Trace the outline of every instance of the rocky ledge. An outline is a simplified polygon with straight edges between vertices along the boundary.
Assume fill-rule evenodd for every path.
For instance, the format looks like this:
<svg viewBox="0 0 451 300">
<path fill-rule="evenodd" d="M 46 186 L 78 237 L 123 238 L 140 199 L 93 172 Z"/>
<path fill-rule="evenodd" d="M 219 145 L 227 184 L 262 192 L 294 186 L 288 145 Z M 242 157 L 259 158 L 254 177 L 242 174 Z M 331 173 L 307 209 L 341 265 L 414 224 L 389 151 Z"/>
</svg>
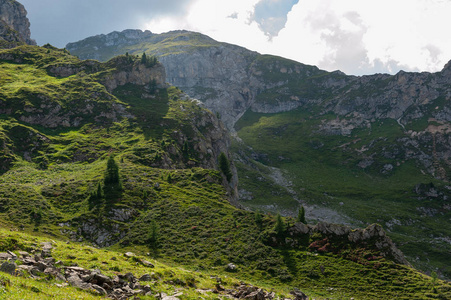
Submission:
<svg viewBox="0 0 451 300">
<path fill-rule="evenodd" d="M 153 272 L 138 277 L 131 273 L 122 274 L 118 274 L 111 278 L 103 274 L 98 269 L 90 270 L 77 266 L 64 266 L 61 261 L 57 261 L 52 256 L 52 243 L 46 242 L 42 244 L 42 249 L 31 254 L 24 251 L 17 251 L 17 254 L 11 251 L 0 253 L 0 261 L 4 261 L 0 266 L 0 271 L 15 276 L 29 277 L 37 280 L 46 279 L 57 279 L 56 286 L 63 288 L 64 287 L 70 285 L 94 294 L 105 296 L 111 299 L 122 300 L 133 298 L 138 300 L 140 295 L 153 296 L 158 299 L 167 300 L 179 300 L 183 293 L 179 289 L 175 289 L 177 293 L 170 295 L 153 289 L 145 282 L 155 282 L 162 279 Z M 227 289 L 223 287 L 221 278 L 216 276 L 212 276 L 217 282 L 215 286 L 210 289 L 195 289 L 199 294 L 212 293 L 225 296 L 230 299 L 238 299 L 261 300 L 269 299 L 290 300 L 290 298 L 282 299 L 276 296 L 274 292 L 269 292 L 255 286 L 242 282 L 231 289 Z M 124 254 L 126 259 L 132 259 L 138 263 L 143 265 L 151 269 L 155 267 L 152 263 L 138 257 L 133 253 L 129 252 Z M 305 294 L 298 289 L 294 289 L 291 293 L 293 300 L 306 300 L 309 298 Z M 169 284 L 178 285 L 183 284 L 175 281 L 163 282 Z M 191 288 L 196 288 L 193 283 Z"/>
<path fill-rule="evenodd" d="M 320 233 L 322 239 L 312 243 L 309 247 L 314 250 L 333 251 L 338 249 L 332 249 L 332 242 L 339 240 L 344 241 L 353 247 L 359 247 L 377 250 L 382 257 L 390 259 L 397 263 L 411 266 L 404 256 L 404 255 L 387 235 L 381 225 L 377 224 L 373 224 L 364 229 L 352 229 L 351 227 L 342 225 L 323 222 L 321 222 L 313 226 L 301 223 L 297 223 L 289 229 L 289 235 L 294 238 L 288 242 L 296 243 L 297 238 L 307 234 Z"/>
</svg>

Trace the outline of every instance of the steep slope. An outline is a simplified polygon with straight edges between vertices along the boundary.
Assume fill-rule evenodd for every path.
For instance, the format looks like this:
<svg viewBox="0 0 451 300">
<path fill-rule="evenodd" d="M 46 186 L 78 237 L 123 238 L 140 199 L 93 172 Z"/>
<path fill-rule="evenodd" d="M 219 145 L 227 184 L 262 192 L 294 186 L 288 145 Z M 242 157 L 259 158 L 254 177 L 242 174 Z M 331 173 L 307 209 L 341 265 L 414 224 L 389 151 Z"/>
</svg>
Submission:
<svg viewBox="0 0 451 300">
<path fill-rule="evenodd" d="M 105 60 L 113 55 L 127 52 L 137 54 L 144 52 L 157 55 L 167 69 L 167 81 L 183 89 L 191 96 L 199 99 L 211 110 L 218 113 L 229 129 L 236 132 L 235 159 L 240 179 L 240 199 L 243 206 L 295 216 L 300 203 L 307 207 L 307 218 L 357 225 L 379 222 L 388 230 L 393 238 L 408 255 L 411 262 L 427 270 L 437 270 L 449 278 L 451 271 L 447 257 L 451 248 L 449 242 L 451 231 L 449 224 L 451 191 L 449 182 L 451 169 L 451 100 L 451 64 L 446 65 L 440 73 L 411 73 L 401 72 L 395 75 L 348 76 L 340 72 L 328 72 L 283 58 L 255 53 L 240 47 L 218 42 L 198 33 L 183 31 L 175 31 L 158 35 L 136 29 L 92 37 L 66 46 L 72 53 L 81 57 Z"/>
<path fill-rule="evenodd" d="M 30 193 L 29 201 L 52 198 L 64 213 L 65 208 L 58 196 L 67 195 L 67 205 L 74 205 L 71 210 L 77 209 L 73 202 L 74 197 L 81 201 L 91 185 L 97 181 L 96 166 L 108 153 L 121 156 L 122 160 L 141 164 L 148 167 L 157 167 L 170 170 L 192 168 L 217 169 L 219 155 L 227 152 L 229 143 L 227 134 L 215 116 L 198 106 L 196 102 L 189 99 L 181 100 L 184 96 L 174 88 L 168 89 L 164 83 L 164 70 L 160 64 L 146 66 L 140 60 L 124 56 L 115 58 L 104 65 L 93 61 L 81 61 L 58 49 L 23 46 L 14 49 L 0 51 L 1 90 L 0 95 L 2 162 L 4 197 L 3 210 L 19 221 L 23 214 L 28 214 L 34 205 L 27 207 L 27 203 L 21 203 L 24 210 L 17 208 L 16 215 L 6 208 L 16 205 L 11 187 L 22 182 L 16 175 L 36 168 L 24 182 L 38 180 L 38 191 L 30 187 L 24 188 L 25 194 Z M 53 182 L 66 167 L 73 171 L 87 172 L 79 182 L 61 187 Z M 229 181 L 220 179 L 228 191 L 231 202 L 235 197 L 236 174 Z M 47 184 L 42 183 L 43 178 L 50 180 Z M 59 164 L 66 166 L 60 170 Z M 93 163 L 87 167 L 84 163 Z M 18 164 L 24 168 L 15 168 Z M 35 178 L 40 174 L 41 179 Z M 117 239 L 107 243 L 114 243 Z"/>
<path fill-rule="evenodd" d="M 415 297 L 448 297 L 449 285 L 431 279 L 410 268 L 401 253 L 378 225 L 373 225 L 364 230 L 323 223 L 314 226 L 297 223 L 292 217 L 287 219 L 241 210 L 231 205 L 227 199 L 233 199 L 234 178 L 229 179 L 218 168 L 218 159 L 222 152 L 228 155 L 228 135 L 216 116 L 176 89 L 163 84 L 164 70 L 158 62 L 125 55 L 114 58 L 106 63 L 79 60 L 65 51 L 51 47 L 22 46 L 17 48 L 0 51 L 0 95 L 2 115 L 0 119 L 2 171 L 0 185 L 0 222 L 2 226 L 73 241 L 91 242 L 98 246 L 113 246 L 116 250 L 146 253 L 163 261 L 225 276 L 233 272 L 238 279 L 255 280 L 287 292 L 287 286 L 297 286 L 314 295 L 331 298 L 354 297 L 360 299 Z M 75 257 L 72 245 L 58 243 L 58 258 L 66 271 L 89 272 L 70 265 L 78 261 L 85 267 L 100 269 L 95 274 L 119 272 L 131 268 L 127 263 L 104 263 L 103 251 L 82 249 Z M 154 280 L 154 287 L 164 291 L 184 287 L 189 295 L 197 295 L 193 288 L 203 275 L 180 275 L 167 269 Z M 15 293 L 16 285 L 41 296 L 43 286 L 32 283 L 20 283 L 15 278 L 0 276 L 0 293 Z M 2 233 L 0 251 L 15 250 L 38 251 L 35 245 L 24 242 L 28 237 L 9 237 Z M 72 278 L 80 275 L 64 274 L 72 285 L 86 286 Z M 26 268 L 21 268 L 24 277 L 29 278 Z M 53 260 L 43 262 L 53 269 Z M 52 288 L 46 293 L 58 295 Z M 142 262 L 142 258 L 135 258 L 135 263 Z M 235 267 L 224 268 L 231 262 Z M 394 284 L 386 284 L 388 277 Z"/>
<path fill-rule="evenodd" d="M 26 44 L 32 45 L 36 45 L 35 41 L 30 38 L 31 33 L 29 29 L 30 25 L 29 21 L 26 16 L 27 13 L 24 7 L 19 3 L 15 1 L 7 0 L 0 0 L 0 48 L 12 48 L 19 45 Z"/>
</svg>

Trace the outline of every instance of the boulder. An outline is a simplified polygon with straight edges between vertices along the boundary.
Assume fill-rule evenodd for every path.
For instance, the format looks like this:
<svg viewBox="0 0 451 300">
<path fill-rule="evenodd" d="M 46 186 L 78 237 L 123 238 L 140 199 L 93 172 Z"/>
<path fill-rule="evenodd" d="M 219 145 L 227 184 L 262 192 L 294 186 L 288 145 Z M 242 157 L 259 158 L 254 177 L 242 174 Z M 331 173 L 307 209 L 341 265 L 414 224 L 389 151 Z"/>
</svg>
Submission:
<svg viewBox="0 0 451 300">
<path fill-rule="evenodd" d="M 101 295 L 107 295 L 107 291 L 102 287 L 98 285 L 94 284 L 93 283 L 91 287 Z"/>
<path fill-rule="evenodd" d="M 236 264 L 230 263 L 226 266 L 225 270 L 231 272 L 235 272 L 237 270 L 237 266 L 235 265 Z"/>
<path fill-rule="evenodd" d="M 142 275 L 139 279 L 139 281 L 151 281 L 152 279 L 151 275 L 147 274 Z"/>
<path fill-rule="evenodd" d="M 72 274 L 66 278 L 68 283 L 73 286 L 86 290 L 88 290 L 93 287 L 92 286 L 92 285 L 83 281 L 77 274 Z"/>
<path fill-rule="evenodd" d="M 0 253 L 0 260 L 7 260 L 11 258 L 12 257 L 9 253 L 5 253 L 4 252 Z"/>
<path fill-rule="evenodd" d="M 301 291 L 299 289 L 295 288 L 294 290 L 289 293 L 295 296 L 296 297 L 292 300 L 308 300 L 308 297 Z"/>
<path fill-rule="evenodd" d="M 0 271 L 6 273 L 10 274 L 11 275 L 16 275 L 17 273 L 17 267 L 16 263 L 7 261 L 8 262 L 4 262 L 0 267 Z"/>
</svg>

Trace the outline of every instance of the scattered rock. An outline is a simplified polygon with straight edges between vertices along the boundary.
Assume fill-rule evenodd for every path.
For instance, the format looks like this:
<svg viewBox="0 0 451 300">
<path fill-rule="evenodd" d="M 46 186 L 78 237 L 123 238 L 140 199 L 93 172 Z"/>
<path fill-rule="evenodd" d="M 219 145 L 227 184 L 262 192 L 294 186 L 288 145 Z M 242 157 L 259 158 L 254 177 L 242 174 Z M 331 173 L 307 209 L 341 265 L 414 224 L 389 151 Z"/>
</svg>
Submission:
<svg viewBox="0 0 451 300">
<path fill-rule="evenodd" d="M 0 267 L 0 271 L 6 273 L 13 275 L 16 275 L 17 271 L 17 266 L 15 262 L 11 262 L 7 261 L 8 262 L 4 262 Z"/>
<path fill-rule="evenodd" d="M 308 298 L 303 292 L 296 288 L 294 290 L 289 293 L 295 296 L 294 300 L 308 300 Z"/>
<path fill-rule="evenodd" d="M 152 279 L 151 275 L 147 274 L 142 275 L 139 279 L 139 281 L 151 281 Z"/>
<path fill-rule="evenodd" d="M 29 273 L 31 278 L 39 279 L 45 276 L 50 276 L 62 282 L 54 284 L 59 287 L 64 287 L 70 284 L 75 287 L 117 300 L 130 299 L 139 299 L 139 295 L 153 296 L 161 300 L 178 300 L 184 295 L 178 288 L 173 295 L 168 295 L 164 293 L 154 293 L 149 285 L 141 285 L 140 281 L 146 281 L 159 280 L 155 273 L 141 275 L 138 280 L 133 273 L 118 274 L 112 279 L 106 275 L 102 274 L 100 270 L 89 270 L 76 266 L 71 266 L 58 268 L 55 259 L 51 256 L 43 258 L 40 253 L 32 257 L 24 253 L 19 254 L 23 257 L 18 259 L 19 265 L 12 261 L 5 261 L 0 267 L 0 271 L 17 276 L 23 276 Z M 212 292 L 231 299 L 270 300 L 275 299 L 275 292 L 270 293 L 260 288 L 242 283 L 234 289 L 226 289 L 221 285 L 222 279 L 216 276 L 211 276 L 212 279 L 216 278 L 216 282 L 215 289 L 203 290 L 195 290 L 202 293 Z M 301 291 L 296 290 L 292 293 L 298 300 L 308 299 Z M 14 253 L 9 251 L 6 253 L 0 253 L 0 256 L 10 260 Z M 236 265 L 230 263 L 226 266 L 228 270 L 236 270 Z M 137 257 L 131 252 L 126 252 L 125 257 Z M 45 244 L 44 249 L 51 250 L 51 244 Z M 178 282 L 175 280 L 172 284 L 182 285 L 182 281 Z M 152 264 L 143 260 L 143 264 Z"/>
<path fill-rule="evenodd" d="M 226 268 L 226 271 L 233 272 L 235 272 L 237 270 L 237 266 L 232 263 L 230 263 L 226 266 L 225 270 Z"/>
<path fill-rule="evenodd" d="M 94 284 L 93 283 L 92 288 L 96 291 L 101 295 L 107 295 L 107 291 L 102 287 L 98 285 Z"/>
<path fill-rule="evenodd" d="M 13 260 L 17 260 L 17 258 L 18 258 L 16 254 L 8 250 L 7 253 L 12 257 L 9 259 Z"/>
<path fill-rule="evenodd" d="M 154 265 L 150 262 L 145 260 L 141 260 L 141 264 L 147 267 L 154 268 Z"/>
<path fill-rule="evenodd" d="M 11 258 L 12 256 L 8 253 L 0 253 L 0 260 L 7 260 Z"/>
<path fill-rule="evenodd" d="M 131 252 L 127 252 L 123 255 L 128 258 L 135 257 L 137 256 L 133 253 Z"/>
</svg>

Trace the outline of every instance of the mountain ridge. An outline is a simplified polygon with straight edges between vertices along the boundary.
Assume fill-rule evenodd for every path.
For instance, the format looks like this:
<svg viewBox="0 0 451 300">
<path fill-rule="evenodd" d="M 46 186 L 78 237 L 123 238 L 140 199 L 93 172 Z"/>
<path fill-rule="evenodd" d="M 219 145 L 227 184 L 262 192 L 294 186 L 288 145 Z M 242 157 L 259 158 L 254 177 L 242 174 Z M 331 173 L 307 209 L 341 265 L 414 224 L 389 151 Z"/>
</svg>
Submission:
<svg viewBox="0 0 451 300">
<path fill-rule="evenodd" d="M 72 295 L 89 298 L 88 293 L 108 293 L 112 298 L 148 293 L 143 299 L 164 298 L 198 298 L 216 299 L 228 286 L 228 297 L 239 298 L 245 294 L 247 298 L 286 298 L 289 290 L 296 300 L 307 297 L 295 285 L 317 298 L 447 298 L 451 290 L 448 283 L 424 275 L 413 269 L 379 224 L 359 229 L 321 222 L 315 225 L 303 224 L 303 219 L 238 209 L 237 176 L 228 133 L 216 114 L 204 108 L 200 103 L 175 87 L 164 83 L 165 69 L 153 56 L 124 53 L 106 62 L 81 61 L 64 50 L 47 45 L 43 47 L 23 46 L 0 50 L 0 159 L 2 163 L 0 190 L 0 224 L 11 231 L 0 229 L 0 261 L 0 295 L 10 299 L 64 297 L 48 285 L 66 288 L 67 282 L 83 291 L 68 288 Z M 252 118 L 247 111 L 238 133 L 252 143 L 246 135 L 256 124 L 280 115 L 276 114 L 267 118 Z M 441 187 L 432 184 L 416 186 L 415 193 L 429 197 L 445 197 Z M 134 272 L 143 272 L 156 266 L 156 271 L 143 278 L 151 279 L 149 287 L 138 284 Z M 239 279 L 256 281 L 276 289 L 272 294 L 246 283 L 239 283 Z M 257 158 L 263 162 L 274 160 L 269 150 L 258 147 Z M 252 135 L 272 147 L 271 133 Z M 183 32 L 167 44 L 189 41 Z M 109 250 L 135 251 L 138 255 L 128 252 L 119 257 Z M 271 131 L 283 138 L 285 130 L 283 126 Z M 321 141 L 315 141 L 311 146 L 321 150 Z M 229 56 L 227 61 L 234 61 L 232 52 L 222 49 Z M 171 267 L 161 265 L 156 259 L 170 263 Z M 265 193 L 268 186 L 262 183 L 259 188 Z M 110 249 L 95 249 L 86 243 Z M 271 88 L 281 88 L 278 80 Z M 143 257 L 154 257 L 154 264 Z M 249 149 L 242 148 L 244 158 Z M 32 282 L 36 278 L 47 283 Z M 298 124 L 304 121 L 296 115 Z M 262 72 L 259 76 L 272 76 Z M 313 67 L 306 71 L 316 72 Z"/>
<path fill-rule="evenodd" d="M 155 35 L 147 40 L 142 31 L 132 31 L 145 37 L 137 43 L 120 44 L 123 33 L 117 32 L 109 36 L 111 46 L 107 47 L 101 39 L 92 38 L 67 45 L 73 54 L 85 57 L 92 55 L 111 55 L 128 52 L 135 55 L 145 52 L 159 57 L 167 71 L 167 81 L 179 87 L 189 95 L 202 101 L 206 107 L 220 116 L 234 137 L 233 144 L 234 159 L 238 168 L 240 203 L 246 207 L 294 216 L 300 205 L 307 207 L 307 217 L 320 221 L 332 219 L 356 226 L 368 225 L 369 220 L 383 224 L 389 233 L 408 255 L 411 262 L 424 268 L 435 256 L 433 265 L 451 275 L 445 257 L 450 245 L 446 243 L 451 233 L 449 226 L 442 226 L 451 212 L 448 205 L 451 168 L 451 115 L 450 62 L 440 72 L 432 73 L 399 72 L 395 75 L 379 74 L 360 76 L 350 76 L 338 71 L 328 72 L 284 58 L 261 54 L 239 47 L 215 41 L 198 33 L 178 31 Z M 437 194 L 418 188 L 430 186 Z M 434 233 L 429 236 L 425 233 L 430 230 Z"/>
</svg>

